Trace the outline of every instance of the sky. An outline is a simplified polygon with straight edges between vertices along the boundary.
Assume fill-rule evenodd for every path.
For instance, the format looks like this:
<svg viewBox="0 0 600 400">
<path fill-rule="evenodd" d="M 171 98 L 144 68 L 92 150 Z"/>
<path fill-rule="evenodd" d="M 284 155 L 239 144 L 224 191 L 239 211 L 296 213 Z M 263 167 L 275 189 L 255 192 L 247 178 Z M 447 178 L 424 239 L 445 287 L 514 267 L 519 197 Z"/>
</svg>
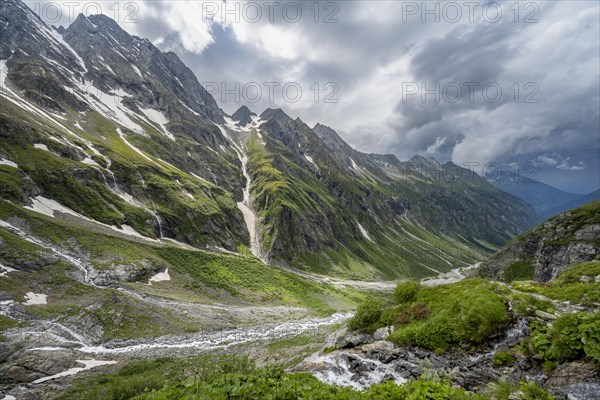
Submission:
<svg viewBox="0 0 600 400">
<path fill-rule="evenodd" d="M 47 23 L 67 25 L 78 13 L 91 14 L 103 13 L 115 19 L 127 32 L 149 39 L 164 51 L 174 51 L 193 71 L 225 111 L 231 114 L 243 104 L 260 114 L 266 108 L 279 108 L 311 125 L 319 122 L 334 128 L 351 146 L 363 152 L 392 153 L 404 161 L 416 153 L 459 164 L 476 165 L 483 171 L 492 162 L 504 169 L 525 169 L 534 178 L 574 193 L 586 193 L 600 188 L 600 3 L 596 1 L 430 1 L 426 2 L 362 0 L 346 1 L 179 1 L 111 2 L 27 2 Z"/>
</svg>

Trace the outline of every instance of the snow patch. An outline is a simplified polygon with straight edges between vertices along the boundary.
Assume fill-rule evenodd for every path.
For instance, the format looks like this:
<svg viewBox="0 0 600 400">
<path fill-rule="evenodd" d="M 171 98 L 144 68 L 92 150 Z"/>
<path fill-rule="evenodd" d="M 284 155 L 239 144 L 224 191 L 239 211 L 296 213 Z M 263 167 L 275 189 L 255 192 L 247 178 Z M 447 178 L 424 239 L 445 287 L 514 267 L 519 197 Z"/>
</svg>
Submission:
<svg viewBox="0 0 600 400">
<path fill-rule="evenodd" d="M 371 238 L 370 236 L 364 227 L 357 221 L 356 222 L 362 235 L 367 239 L 372 242 L 374 242 Z"/>
<path fill-rule="evenodd" d="M 148 119 L 158 125 L 163 134 L 173 141 L 175 141 L 175 138 L 173 134 L 169 132 L 167 128 L 166 129 L 166 124 L 169 123 L 169 119 L 166 118 L 163 113 L 157 110 L 152 109 L 148 108 L 149 109 L 138 107 Z"/>
<path fill-rule="evenodd" d="M 132 68 L 136 73 L 139 77 L 143 79 L 142 73 L 141 72 L 138 67 L 132 64 L 130 64 Z"/>
<path fill-rule="evenodd" d="M 87 165 L 89 165 L 99 167 L 99 166 L 96 161 L 95 161 L 90 157 L 86 157 L 85 159 L 81 161 L 83 163 Z"/>
<path fill-rule="evenodd" d="M 68 376 L 71 376 L 83 371 L 95 368 L 95 367 L 107 365 L 112 365 L 117 363 L 117 361 L 103 361 L 92 359 L 90 360 L 75 360 L 79 363 L 84 365 L 84 367 L 79 367 L 71 368 L 67 370 L 54 375 L 49 376 L 35 380 L 33 383 L 36 384 L 42 383 L 51 380 Z"/>
<path fill-rule="evenodd" d="M 318 169 L 319 169 L 317 164 L 315 162 L 312 157 L 306 154 L 305 153 L 304 158 L 312 164 Z"/>
<path fill-rule="evenodd" d="M 45 294 L 37 294 L 32 292 L 28 292 L 25 296 L 25 301 L 21 304 L 26 305 L 46 305 L 47 303 L 47 295 Z"/>
<path fill-rule="evenodd" d="M 48 151 L 50 151 L 46 145 L 45 144 L 41 144 L 37 143 L 33 145 L 34 147 L 34 148 L 46 151 L 50 152 Z"/>
<path fill-rule="evenodd" d="M 6 165 L 15 168 L 19 168 L 17 164 L 12 161 L 5 159 L 0 159 L 0 165 Z"/>
<path fill-rule="evenodd" d="M 0 269 L 4 271 L 0 273 L 0 277 L 8 276 L 6 275 L 11 272 L 15 272 L 19 271 L 15 269 L 10 267 L 4 266 L 4 265 L 0 263 Z"/>
<path fill-rule="evenodd" d="M 211 147 L 209 146 L 205 146 L 214 153 L 218 155 L 219 155 L 219 153 Z M 221 148 L 223 149 L 222 145 Z"/>
<path fill-rule="evenodd" d="M 131 226 L 123 224 L 120 229 L 115 226 L 106 224 L 96 220 L 87 217 L 69 208 L 64 206 L 53 199 L 49 199 L 42 196 L 38 196 L 32 199 L 33 205 L 24 207 L 31 210 L 51 217 L 55 217 L 55 212 L 59 212 L 72 215 L 78 218 L 104 226 L 120 233 L 141 238 L 145 240 L 155 241 L 155 239 L 149 238 L 142 235 L 136 231 Z"/>
<path fill-rule="evenodd" d="M 149 285 L 153 284 L 151 283 L 153 282 L 170 281 L 171 278 L 170 277 L 169 273 L 168 268 L 163 272 L 158 273 L 149 279 Z"/>
<path fill-rule="evenodd" d="M 62 205 L 56 201 L 52 199 L 46 198 L 42 196 L 38 196 L 32 199 L 33 205 L 31 206 L 26 206 L 24 207 L 33 211 L 52 217 L 55 217 L 54 212 L 59 212 L 73 215 L 82 218 L 87 219 L 87 218 L 71 209 Z"/>
<path fill-rule="evenodd" d="M 259 225 L 258 218 L 255 212 L 252 208 L 252 203 L 250 195 L 251 182 L 251 178 L 247 168 L 248 157 L 243 148 L 236 143 L 229 135 L 224 127 L 220 125 L 217 125 L 224 137 L 226 137 L 231 143 L 242 165 L 242 173 L 246 180 L 246 185 L 243 189 L 243 201 L 236 204 L 242 213 L 250 236 L 250 250 L 252 254 L 266 263 L 262 256 L 259 235 Z M 227 125 L 231 125 L 233 122 L 230 118 L 226 118 Z"/>
</svg>

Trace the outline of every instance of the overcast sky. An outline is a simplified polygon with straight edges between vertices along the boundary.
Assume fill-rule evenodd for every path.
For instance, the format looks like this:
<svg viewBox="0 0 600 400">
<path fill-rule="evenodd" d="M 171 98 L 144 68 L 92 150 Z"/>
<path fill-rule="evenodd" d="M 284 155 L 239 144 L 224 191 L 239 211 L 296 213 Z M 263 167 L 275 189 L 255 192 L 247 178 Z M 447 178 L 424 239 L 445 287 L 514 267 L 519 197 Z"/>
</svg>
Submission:
<svg viewBox="0 0 600 400">
<path fill-rule="evenodd" d="M 405 160 L 416 154 L 430 155 L 441 161 L 495 163 L 504 166 L 534 162 L 537 168 L 534 177 L 568 191 L 585 193 L 600 188 L 600 3 L 596 1 L 552 1 L 492 2 L 314 1 L 233 2 L 173 1 L 121 2 L 118 15 L 112 2 L 80 2 L 92 6 L 73 7 L 72 11 L 93 14 L 99 11 L 114 18 L 129 32 L 149 39 L 162 49 L 176 52 L 214 95 L 225 111 L 232 114 L 243 103 L 258 113 L 268 107 L 278 107 L 313 126 L 317 121 L 336 129 L 354 148 L 365 152 L 392 153 Z M 43 11 L 37 6 L 46 22 L 53 22 L 50 8 Z M 62 21 L 68 23 L 68 2 L 62 5 Z"/>
</svg>

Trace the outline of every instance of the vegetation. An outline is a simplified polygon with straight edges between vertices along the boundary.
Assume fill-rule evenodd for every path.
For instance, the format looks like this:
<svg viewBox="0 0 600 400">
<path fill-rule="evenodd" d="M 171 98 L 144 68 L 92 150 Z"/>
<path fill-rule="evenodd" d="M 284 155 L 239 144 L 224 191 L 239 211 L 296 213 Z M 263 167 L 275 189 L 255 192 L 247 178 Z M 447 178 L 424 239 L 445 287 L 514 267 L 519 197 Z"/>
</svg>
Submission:
<svg viewBox="0 0 600 400">
<path fill-rule="evenodd" d="M 207 356 L 174 359 L 168 358 L 149 361 L 133 361 L 114 373 L 76 379 L 74 383 L 66 393 L 61 394 L 61 399 L 119 400 L 134 399 L 142 400 L 233 399 L 331 399 L 350 400 L 375 399 L 386 400 L 403 399 L 418 400 L 426 398 L 431 399 L 481 399 L 482 397 L 452 386 L 449 381 L 434 376 L 410 381 L 402 387 L 390 382 L 373 386 L 361 392 L 350 389 L 324 384 L 309 374 L 285 374 L 282 369 L 275 367 L 257 368 L 249 358 L 228 355 L 214 358 Z"/>
<path fill-rule="evenodd" d="M 60 398 L 66 400 L 85 398 L 92 400 L 173 400 L 264 399 L 381 400 L 450 400 L 485 399 L 508 400 L 510 395 L 518 394 L 520 399 L 553 400 L 552 396 L 534 383 L 522 383 L 514 385 L 502 380 L 495 384 L 484 394 L 476 394 L 452 385 L 448 378 L 442 377 L 434 371 L 429 371 L 418 379 L 412 379 L 402 385 L 389 382 L 374 385 L 362 391 L 324 384 L 308 373 L 285 374 L 279 367 L 268 367 L 258 368 L 248 357 L 227 355 L 219 357 L 202 356 L 183 358 L 166 358 L 150 361 L 131 361 L 117 372 L 76 379 L 66 392 L 61 394 Z"/>
<path fill-rule="evenodd" d="M 414 345 L 434 350 L 444 351 L 454 344 L 470 343 L 477 344 L 482 342 L 501 328 L 509 321 L 506 304 L 507 298 L 501 294 L 501 288 L 487 281 L 476 279 L 469 279 L 454 284 L 420 288 L 418 285 L 403 283 L 399 284 L 395 292 L 396 304 L 383 305 L 369 299 L 360 305 L 355 316 L 349 322 L 349 327 L 368 331 L 393 324 L 397 329 L 390 335 L 389 340 L 405 345 Z"/>
<path fill-rule="evenodd" d="M 399 304 L 410 302 L 414 300 L 418 291 L 421 287 L 419 282 L 413 281 L 407 281 L 409 282 L 398 283 L 394 291 L 394 300 Z"/>
<path fill-rule="evenodd" d="M 554 397 L 534 382 L 521 382 L 517 384 L 512 383 L 504 379 L 498 380 L 498 382 L 491 384 L 485 394 L 494 400 L 508 400 L 516 398 L 522 400 L 554 400 Z"/>
<path fill-rule="evenodd" d="M 516 359 L 515 358 L 510 352 L 506 351 L 499 351 L 494 354 L 493 359 L 494 364 L 495 364 L 499 366 L 506 366 L 514 363 Z"/>
<path fill-rule="evenodd" d="M 580 313 L 566 314 L 560 317 L 550 326 L 537 322 L 533 324 L 531 337 L 525 342 L 525 346 L 532 352 L 541 356 L 546 360 L 562 362 L 575 360 L 587 357 L 600 363 L 600 314 L 596 313 L 588 313 L 582 312 Z"/>
<path fill-rule="evenodd" d="M 518 280 L 532 280 L 534 277 L 535 267 L 529 262 L 513 262 L 505 267 L 502 272 L 500 276 L 500 280 L 504 282 L 512 282 Z"/>
<path fill-rule="evenodd" d="M 351 329 L 358 330 L 363 330 L 371 333 L 381 326 L 381 318 L 383 310 L 383 304 L 380 300 L 369 298 L 362 302 L 358 307 L 353 317 L 348 321 L 348 325 Z"/>
<path fill-rule="evenodd" d="M 323 314 L 334 312 L 333 304 L 347 308 L 353 304 L 353 299 L 358 300 L 361 296 L 351 291 L 344 292 L 329 285 L 315 283 L 292 273 L 266 265 L 252 257 L 201 252 L 172 247 L 164 247 L 156 250 L 159 255 L 178 272 L 189 275 L 192 279 L 187 285 L 190 289 L 200 289 L 203 285 L 224 290 L 230 294 L 248 301 L 303 306 L 312 308 Z M 305 295 L 310 292 L 310 296 Z"/>
<path fill-rule="evenodd" d="M 510 300 L 514 311 L 517 316 L 528 316 L 526 317 L 534 316 L 536 310 L 540 310 L 548 312 L 554 312 L 554 307 L 551 302 L 546 300 L 540 299 L 532 295 L 521 293 L 516 292 L 512 292 L 508 294 Z"/>
<path fill-rule="evenodd" d="M 522 291 L 540 294 L 555 300 L 572 302 L 590 306 L 595 306 L 595 304 L 600 302 L 600 285 L 595 282 L 595 277 L 600 276 L 600 261 L 595 260 L 593 261 L 569 265 L 555 280 L 548 283 L 543 283 L 527 281 L 514 283 L 514 288 Z"/>
</svg>

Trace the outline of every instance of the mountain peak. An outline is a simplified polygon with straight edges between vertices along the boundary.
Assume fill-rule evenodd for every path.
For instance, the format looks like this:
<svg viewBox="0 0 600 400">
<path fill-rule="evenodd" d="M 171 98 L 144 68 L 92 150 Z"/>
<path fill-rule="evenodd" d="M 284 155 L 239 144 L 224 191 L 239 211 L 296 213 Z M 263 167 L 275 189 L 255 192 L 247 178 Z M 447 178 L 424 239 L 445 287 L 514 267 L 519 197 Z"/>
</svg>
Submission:
<svg viewBox="0 0 600 400">
<path fill-rule="evenodd" d="M 257 114 L 250 110 L 247 106 L 243 105 L 231 116 L 234 121 L 237 121 L 240 126 L 244 127 L 250 123 L 252 122 L 252 117 L 257 115 Z"/>
<path fill-rule="evenodd" d="M 441 166 L 441 165 L 435 158 L 431 157 L 427 157 L 420 155 L 414 155 L 408 162 L 412 164 L 416 164 L 420 166 L 432 167 L 437 168 Z"/>
<path fill-rule="evenodd" d="M 267 108 L 261 115 L 261 119 L 267 120 L 269 119 L 273 119 L 281 121 L 286 121 L 291 122 L 293 121 L 291 117 L 286 114 L 281 108 L 277 108 L 273 109 L 271 108 Z"/>
</svg>

